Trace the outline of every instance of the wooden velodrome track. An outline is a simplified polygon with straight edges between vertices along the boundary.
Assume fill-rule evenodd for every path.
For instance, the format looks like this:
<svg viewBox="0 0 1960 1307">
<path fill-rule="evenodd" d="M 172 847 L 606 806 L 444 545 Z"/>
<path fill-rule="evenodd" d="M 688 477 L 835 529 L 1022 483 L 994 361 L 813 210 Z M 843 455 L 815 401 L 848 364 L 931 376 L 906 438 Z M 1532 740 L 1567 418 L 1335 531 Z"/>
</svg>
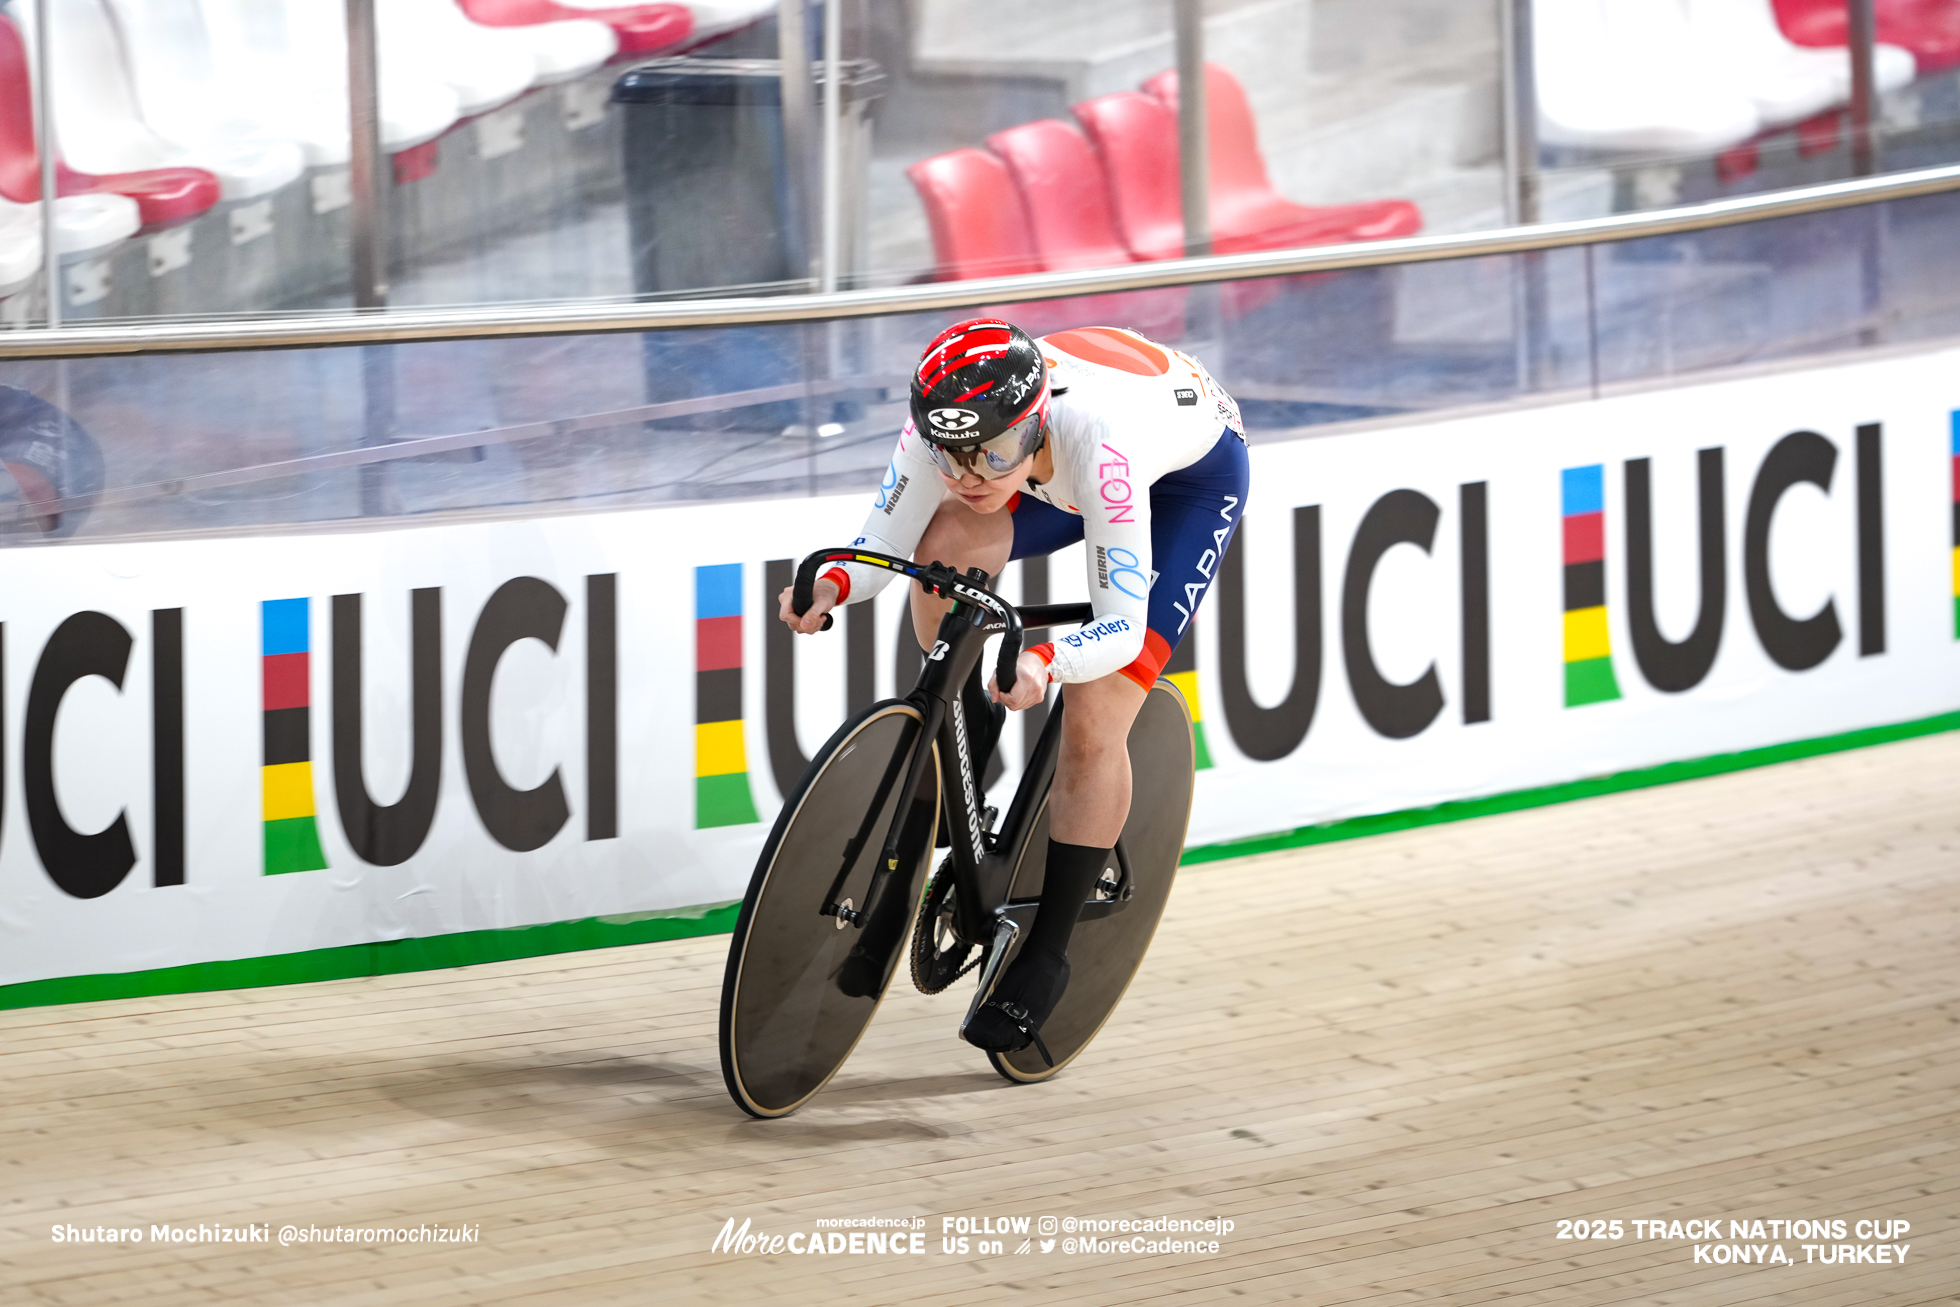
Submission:
<svg viewBox="0 0 1960 1307">
<path fill-rule="evenodd" d="M 1605 798 L 1185 870 L 1143 975 L 1095 1046 L 1055 1083 L 1009 1087 L 953 1035 L 964 998 L 925 999 L 901 982 L 840 1079 L 798 1116 L 768 1124 L 739 1116 L 720 1083 L 714 1023 L 726 936 L 377 979 L 0 1013 L 0 1300 L 41 1304 L 771 1302 L 1191 1301 L 1908 1304 L 1958 1300 L 1960 1270 L 1960 733 Z M 1555 1222 L 1578 1218 L 1657 1219 L 1909 1220 L 1905 1264 L 1804 1265 L 1803 1239 L 1780 1239 L 1796 1266 L 1697 1265 L 1689 1238 L 1559 1241 Z M 1237 1224 L 1217 1255 L 1015 1254 L 940 1253 L 944 1217 L 1228 1217 Z M 56 1244 L 53 1225 L 475 1226 L 471 1244 L 266 1246 Z M 925 1256 L 724 1256 L 709 1249 L 727 1217 L 781 1235 L 860 1216 L 925 1217 Z"/>
</svg>

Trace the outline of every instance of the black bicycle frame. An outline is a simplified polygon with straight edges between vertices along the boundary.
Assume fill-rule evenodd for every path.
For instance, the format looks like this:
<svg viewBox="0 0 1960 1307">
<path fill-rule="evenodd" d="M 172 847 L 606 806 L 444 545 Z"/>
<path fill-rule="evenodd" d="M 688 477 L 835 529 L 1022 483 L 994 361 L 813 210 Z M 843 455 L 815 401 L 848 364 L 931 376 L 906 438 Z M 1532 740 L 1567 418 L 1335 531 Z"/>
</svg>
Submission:
<svg viewBox="0 0 1960 1307">
<path fill-rule="evenodd" d="M 885 568 L 912 579 L 930 593 L 956 601 L 940 625 L 914 688 L 904 699 L 920 711 L 919 735 L 909 737 L 885 773 L 864 826 L 846 849 L 838 880 L 820 911 L 861 927 L 901 859 L 898 845 L 913 796 L 919 794 L 929 749 L 910 747 L 913 740 L 936 740 L 940 748 L 942 818 L 949 831 L 955 907 L 952 926 L 962 942 L 993 946 L 1005 916 L 1017 932 L 1029 924 L 1038 899 L 1008 902 L 1009 881 L 1022 858 L 1054 771 L 1064 702 L 1057 699 L 998 831 L 986 830 L 984 799 L 959 702 L 960 692 L 982 656 L 987 637 L 1002 633 L 995 680 L 1004 694 L 1012 689 L 1025 631 L 1090 621 L 1094 611 L 1087 603 L 1039 605 L 1018 609 L 987 589 L 987 575 L 977 569 L 965 574 L 937 562 L 925 564 L 853 547 L 817 551 L 804 559 L 796 575 L 791 607 L 800 615 L 810 608 L 818 569 L 829 563 L 856 563 Z M 843 878 L 855 862 L 896 779 L 897 760 L 909 757 L 905 785 L 862 909 L 855 911 L 834 901 Z"/>
</svg>

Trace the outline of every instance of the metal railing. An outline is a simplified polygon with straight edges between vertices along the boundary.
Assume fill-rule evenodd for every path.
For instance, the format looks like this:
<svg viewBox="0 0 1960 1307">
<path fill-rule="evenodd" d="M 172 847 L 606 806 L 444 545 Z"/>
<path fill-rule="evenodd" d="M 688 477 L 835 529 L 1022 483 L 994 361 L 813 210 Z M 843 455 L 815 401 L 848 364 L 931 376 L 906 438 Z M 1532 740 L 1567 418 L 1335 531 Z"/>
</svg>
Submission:
<svg viewBox="0 0 1960 1307">
<path fill-rule="evenodd" d="M 712 298 L 650 303 L 558 303 L 56 328 L 0 333 L 0 360 L 436 341 L 574 333 L 637 332 L 687 327 L 779 324 L 980 307 L 1075 296 L 1531 252 L 1684 233 L 1960 190 L 1960 164 L 1648 212 L 1469 233 L 1125 265 L 1111 268 L 803 295 Z"/>
</svg>

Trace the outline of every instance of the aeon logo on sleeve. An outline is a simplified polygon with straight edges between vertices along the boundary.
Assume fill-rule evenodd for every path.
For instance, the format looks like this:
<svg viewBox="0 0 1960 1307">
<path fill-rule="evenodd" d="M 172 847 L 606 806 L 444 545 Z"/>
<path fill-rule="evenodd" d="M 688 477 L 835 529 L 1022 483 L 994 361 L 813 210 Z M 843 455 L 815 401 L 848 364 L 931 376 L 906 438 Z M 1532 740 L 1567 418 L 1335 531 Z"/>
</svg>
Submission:
<svg viewBox="0 0 1960 1307">
<path fill-rule="evenodd" d="M 1130 481 L 1131 469 L 1125 455 L 1106 442 L 1101 446 L 1110 456 L 1109 460 L 1098 464 L 1099 498 L 1109 513 L 1108 524 L 1113 525 L 1134 522 L 1133 488 Z"/>
</svg>

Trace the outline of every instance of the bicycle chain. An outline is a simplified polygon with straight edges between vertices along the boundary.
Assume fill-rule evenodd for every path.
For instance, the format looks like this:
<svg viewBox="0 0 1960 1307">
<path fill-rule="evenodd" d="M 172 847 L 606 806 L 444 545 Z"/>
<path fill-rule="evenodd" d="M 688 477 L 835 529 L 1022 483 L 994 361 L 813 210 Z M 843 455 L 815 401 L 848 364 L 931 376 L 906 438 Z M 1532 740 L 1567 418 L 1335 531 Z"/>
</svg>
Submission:
<svg viewBox="0 0 1960 1307">
<path fill-rule="evenodd" d="M 914 943 L 910 958 L 913 983 L 922 993 L 933 994 L 942 992 L 978 966 L 986 956 L 986 949 L 968 945 L 969 958 L 962 967 L 943 983 L 928 989 L 920 969 L 922 954 L 929 960 L 938 956 L 934 942 L 936 919 L 941 905 L 935 901 L 935 892 L 943 882 L 948 884 L 946 863 L 951 859 L 950 853 L 928 883 L 914 927 Z M 919 945 L 924 940 L 924 949 Z"/>
</svg>

